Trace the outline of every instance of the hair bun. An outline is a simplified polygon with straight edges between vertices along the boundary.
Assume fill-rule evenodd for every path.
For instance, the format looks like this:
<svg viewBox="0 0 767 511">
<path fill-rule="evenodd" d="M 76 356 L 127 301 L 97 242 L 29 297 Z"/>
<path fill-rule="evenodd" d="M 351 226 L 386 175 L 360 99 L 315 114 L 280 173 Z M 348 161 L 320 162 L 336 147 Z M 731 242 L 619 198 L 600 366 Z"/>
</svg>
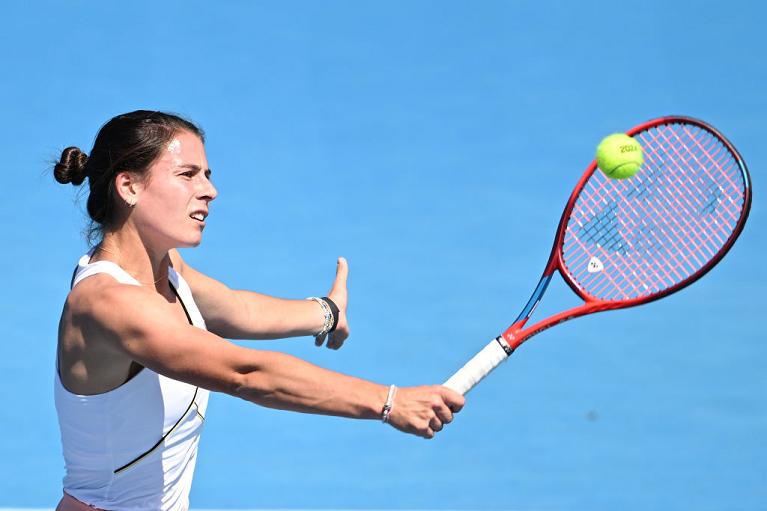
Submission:
<svg viewBox="0 0 767 511">
<path fill-rule="evenodd" d="M 54 177 L 60 183 L 64 184 L 71 183 L 76 186 L 81 184 L 84 180 L 86 176 L 85 169 L 88 160 L 88 156 L 76 147 L 67 147 L 62 153 L 60 160 L 54 165 Z"/>
</svg>

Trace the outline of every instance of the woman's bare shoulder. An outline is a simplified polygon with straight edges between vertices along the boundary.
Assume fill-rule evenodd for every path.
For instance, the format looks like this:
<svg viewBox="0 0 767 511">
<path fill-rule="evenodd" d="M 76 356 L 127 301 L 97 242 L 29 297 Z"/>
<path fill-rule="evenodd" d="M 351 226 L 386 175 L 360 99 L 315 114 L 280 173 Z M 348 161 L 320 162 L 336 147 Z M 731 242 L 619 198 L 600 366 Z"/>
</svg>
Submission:
<svg viewBox="0 0 767 511">
<path fill-rule="evenodd" d="M 138 304 L 150 305 L 159 299 L 159 295 L 151 290 L 141 286 L 120 283 L 107 274 L 97 274 L 83 280 L 72 289 L 66 299 L 64 310 L 64 316 L 70 316 L 73 320 L 89 322 L 94 321 L 102 322 L 110 317 L 124 315 L 126 303 L 132 302 Z M 133 314 L 137 310 L 131 307 Z"/>
</svg>

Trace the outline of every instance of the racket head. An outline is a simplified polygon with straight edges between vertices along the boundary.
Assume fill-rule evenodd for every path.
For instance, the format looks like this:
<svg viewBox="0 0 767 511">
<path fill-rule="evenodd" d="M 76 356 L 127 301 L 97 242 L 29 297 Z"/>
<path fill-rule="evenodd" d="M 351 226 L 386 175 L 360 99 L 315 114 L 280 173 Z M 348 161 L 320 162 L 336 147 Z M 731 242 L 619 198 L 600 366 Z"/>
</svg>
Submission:
<svg viewBox="0 0 767 511">
<path fill-rule="evenodd" d="M 593 160 L 574 189 L 561 218 L 551 256 L 544 275 L 550 275 L 557 269 L 568 284 L 586 303 L 583 313 L 599 310 L 622 308 L 652 301 L 682 289 L 704 275 L 720 261 L 731 247 L 744 227 L 751 206 L 751 184 L 746 164 L 734 146 L 716 129 L 702 121 L 690 117 L 668 116 L 646 122 L 628 131 L 643 147 L 645 162 L 635 176 L 622 180 L 606 178 Z"/>
</svg>

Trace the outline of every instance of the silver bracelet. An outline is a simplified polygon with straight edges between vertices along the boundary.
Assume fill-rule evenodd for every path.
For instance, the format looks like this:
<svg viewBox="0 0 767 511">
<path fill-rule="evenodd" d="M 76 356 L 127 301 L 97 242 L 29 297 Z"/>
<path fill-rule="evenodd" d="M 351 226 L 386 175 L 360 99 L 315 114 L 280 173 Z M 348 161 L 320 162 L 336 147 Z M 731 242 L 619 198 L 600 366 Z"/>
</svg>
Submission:
<svg viewBox="0 0 767 511">
<path fill-rule="evenodd" d="M 333 314 L 329 306 L 325 301 L 320 298 L 316 297 L 308 297 L 307 300 L 314 301 L 319 304 L 322 310 L 324 317 L 324 323 L 322 329 L 313 336 L 320 337 L 326 335 L 331 329 L 333 325 Z"/>
<path fill-rule="evenodd" d="M 381 418 L 383 423 L 389 423 L 389 417 L 393 408 L 393 402 L 398 388 L 394 385 L 390 385 L 385 405 L 384 405 Z"/>
</svg>

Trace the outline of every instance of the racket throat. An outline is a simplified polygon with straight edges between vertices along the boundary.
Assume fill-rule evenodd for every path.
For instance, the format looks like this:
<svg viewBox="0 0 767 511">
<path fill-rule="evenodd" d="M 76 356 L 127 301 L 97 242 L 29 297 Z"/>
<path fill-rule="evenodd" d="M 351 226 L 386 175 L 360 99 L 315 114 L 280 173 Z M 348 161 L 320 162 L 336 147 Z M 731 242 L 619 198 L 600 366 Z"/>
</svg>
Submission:
<svg viewBox="0 0 767 511">
<path fill-rule="evenodd" d="M 539 282 L 528 302 L 520 314 L 514 322 L 514 326 L 519 325 L 520 330 L 521 329 L 534 312 L 549 284 L 554 273 L 548 275 L 544 275 Z"/>
<path fill-rule="evenodd" d="M 526 337 L 518 335 L 534 312 L 547 288 L 553 276 L 553 273 L 543 275 L 524 308 L 511 326 L 499 337 L 507 346 L 510 354 L 524 341 Z"/>
</svg>

